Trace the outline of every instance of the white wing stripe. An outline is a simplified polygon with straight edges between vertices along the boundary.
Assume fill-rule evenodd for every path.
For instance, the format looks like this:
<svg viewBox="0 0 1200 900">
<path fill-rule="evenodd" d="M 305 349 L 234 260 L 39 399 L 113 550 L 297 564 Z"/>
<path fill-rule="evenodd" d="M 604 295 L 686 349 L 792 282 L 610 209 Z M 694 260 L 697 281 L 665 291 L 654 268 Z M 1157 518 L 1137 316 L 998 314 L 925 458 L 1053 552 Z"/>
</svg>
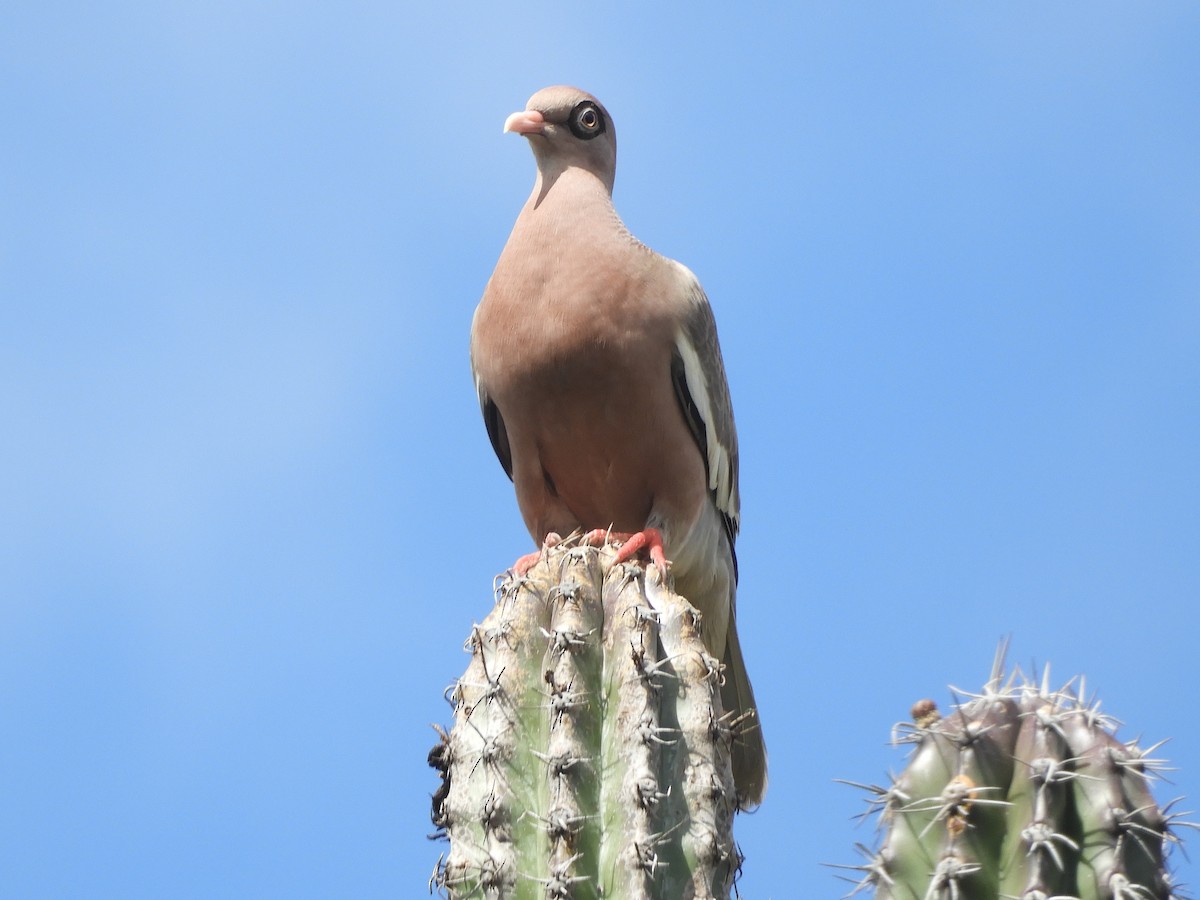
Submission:
<svg viewBox="0 0 1200 900">
<path fill-rule="evenodd" d="M 714 492 L 718 509 L 737 518 L 737 498 L 732 497 L 732 479 L 730 455 L 718 438 L 713 416 L 712 406 L 705 369 L 694 346 L 686 334 L 681 330 L 676 335 L 676 346 L 684 365 L 685 378 L 688 390 L 705 427 L 707 443 L 706 452 L 709 474 L 709 489 Z"/>
</svg>

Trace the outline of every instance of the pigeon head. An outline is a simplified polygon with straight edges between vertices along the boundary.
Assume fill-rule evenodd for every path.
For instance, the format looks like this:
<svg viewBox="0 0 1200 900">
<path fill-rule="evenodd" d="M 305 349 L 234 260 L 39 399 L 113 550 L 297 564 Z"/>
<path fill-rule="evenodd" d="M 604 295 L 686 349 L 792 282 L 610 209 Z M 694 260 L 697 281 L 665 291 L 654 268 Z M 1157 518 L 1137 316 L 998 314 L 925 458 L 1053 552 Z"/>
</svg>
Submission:
<svg viewBox="0 0 1200 900">
<path fill-rule="evenodd" d="M 583 169 L 598 178 L 611 193 L 615 176 L 616 150 L 615 130 L 610 116 L 601 103 L 593 96 L 579 89 L 566 86 L 555 86 L 542 89 L 530 97 L 525 110 L 510 115 L 504 123 L 504 131 L 518 133 L 528 138 L 544 185 L 548 187 L 567 169 L 573 167 Z"/>
</svg>

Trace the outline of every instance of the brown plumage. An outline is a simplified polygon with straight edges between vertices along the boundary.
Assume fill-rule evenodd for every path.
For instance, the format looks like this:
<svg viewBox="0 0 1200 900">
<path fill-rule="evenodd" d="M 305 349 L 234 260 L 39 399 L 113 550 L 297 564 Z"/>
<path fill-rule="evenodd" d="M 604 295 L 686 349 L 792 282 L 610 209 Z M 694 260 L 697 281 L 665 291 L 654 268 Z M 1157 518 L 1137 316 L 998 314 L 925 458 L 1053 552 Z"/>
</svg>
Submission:
<svg viewBox="0 0 1200 900">
<path fill-rule="evenodd" d="M 737 438 L 712 309 L 692 272 L 642 245 L 627 230 L 611 204 L 617 145 L 611 117 L 595 97 L 572 87 L 551 87 L 538 92 L 504 127 L 528 137 L 538 168 L 534 189 L 519 216 L 474 316 L 471 340 L 472 365 L 489 438 L 514 485 L 525 524 L 538 543 L 550 532 L 613 528 L 617 533 L 659 529 L 678 591 L 702 612 L 706 646 L 725 664 L 724 705 L 738 715 L 756 707 L 737 637 L 734 613 L 737 575 L 734 547 L 739 521 Z M 759 804 L 766 786 L 766 753 L 756 717 L 738 727 L 734 748 L 734 775 L 743 808 Z"/>
</svg>

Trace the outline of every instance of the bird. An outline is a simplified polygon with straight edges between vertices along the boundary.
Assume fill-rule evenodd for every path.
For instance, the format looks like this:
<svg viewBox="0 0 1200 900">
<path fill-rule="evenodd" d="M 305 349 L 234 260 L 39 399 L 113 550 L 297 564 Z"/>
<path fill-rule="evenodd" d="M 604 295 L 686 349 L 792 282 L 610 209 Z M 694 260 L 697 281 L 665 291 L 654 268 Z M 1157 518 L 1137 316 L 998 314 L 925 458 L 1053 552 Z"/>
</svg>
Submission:
<svg viewBox="0 0 1200 900">
<path fill-rule="evenodd" d="M 736 541 L 740 520 L 737 438 L 729 389 L 711 305 L 696 276 L 684 265 L 654 252 L 631 235 L 613 206 L 617 135 L 610 114 L 593 95 L 572 86 L 542 88 L 504 122 L 503 131 L 526 137 L 538 168 L 533 190 L 521 210 L 473 316 L 470 344 L 471 365 L 487 435 L 506 473 L 513 482 L 520 513 L 536 544 L 576 531 L 623 540 L 617 559 L 625 560 L 644 548 L 665 576 L 668 565 L 676 590 L 700 612 L 705 646 L 723 665 L 722 703 L 735 723 L 732 765 L 739 809 L 761 805 L 767 778 L 766 748 L 736 628 Z M 518 560 L 518 572 L 537 562 L 537 552 Z"/>
</svg>

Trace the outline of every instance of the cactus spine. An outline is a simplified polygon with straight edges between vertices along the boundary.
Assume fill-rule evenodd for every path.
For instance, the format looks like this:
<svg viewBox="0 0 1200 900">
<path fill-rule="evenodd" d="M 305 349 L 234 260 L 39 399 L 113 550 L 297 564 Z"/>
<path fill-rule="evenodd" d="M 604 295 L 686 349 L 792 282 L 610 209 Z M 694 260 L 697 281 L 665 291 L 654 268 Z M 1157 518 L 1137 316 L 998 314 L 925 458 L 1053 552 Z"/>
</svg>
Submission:
<svg viewBox="0 0 1200 900">
<path fill-rule="evenodd" d="M 1171 826 L 1189 825 L 1154 802 L 1148 785 L 1162 769 L 1163 761 L 1150 757 L 1160 744 L 1144 750 L 1113 736 L 1117 723 L 1084 697 L 1083 683 L 1050 691 L 1046 674 L 1040 684 L 1025 680 L 1018 670 L 1005 680 L 1001 653 L 988 686 L 943 719 L 931 699 L 913 706 L 913 722 L 897 725 L 892 740 L 915 745 L 905 770 L 887 787 L 863 784 L 884 835 L 878 851 L 859 846 L 868 862 L 850 867 L 863 873 L 851 895 L 872 887 L 877 900 L 1163 900 L 1174 896 L 1165 856 L 1177 838 Z"/>
<path fill-rule="evenodd" d="M 574 546 L 568 541 L 546 551 L 542 560 L 524 577 L 509 575 L 498 585 L 496 607 L 466 642 L 473 659 L 450 693 L 455 725 L 429 756 L 444 780 L 433 801 L 433 821 L 450 842 L 449 853 L 440 860 L 431 883 L 453 898 L 727 898 L 740 860 L 731 834 L 735 804 L 730 761 L 731 730 L 720 709 L 719 664 L 704 648 L 696 610 L 661 584 L 654 569 L 612 564 L 612 549 Z"/>
</svg>

